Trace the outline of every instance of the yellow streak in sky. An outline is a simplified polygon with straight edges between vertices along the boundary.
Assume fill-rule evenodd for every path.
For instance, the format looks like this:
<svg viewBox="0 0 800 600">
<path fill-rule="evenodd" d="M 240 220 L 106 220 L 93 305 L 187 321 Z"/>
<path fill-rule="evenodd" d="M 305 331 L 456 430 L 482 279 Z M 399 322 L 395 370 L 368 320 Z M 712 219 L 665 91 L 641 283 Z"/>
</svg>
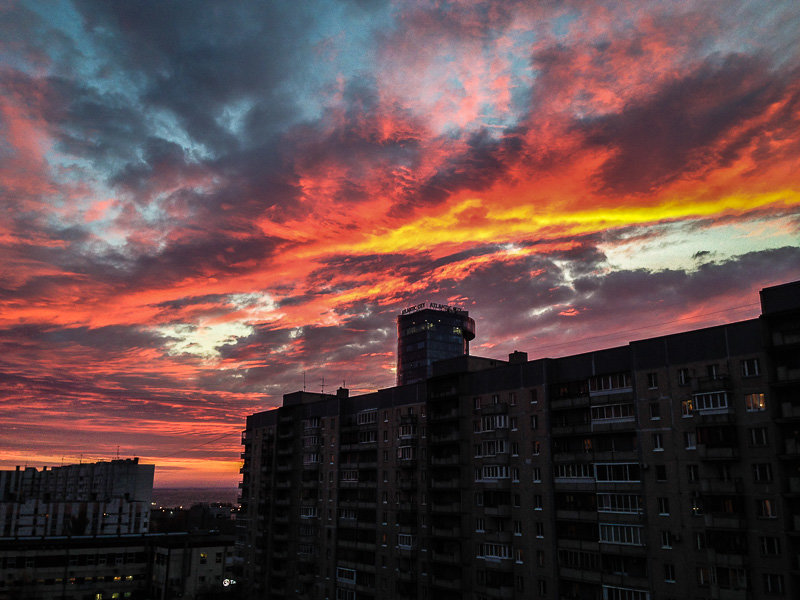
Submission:
<svg viewBox="0 0 800 600">
<path fill-rule="evenodd" d="M 712 200 L 689 198 L 672 199 L 655 206 L 628 206 L 616 208 L 600 208 L 573 212 L 544 210 L 532 205 L 520 205 L 505 209 L 485 206 L 481 198 L 466 199 L 440 215 L 427 215 L 398 228 L 374 233 L 363 241 L 349 244 L 346 250 L 351 254 L 386 253 L 430 249 L 442 246 L 459 246 L 466 243 L 507 243 L 539 233 L 548 234 L 544 237 L 582 234 L 617 227 L 683 219 L 693 219 L 725 214 L 745 212 L 768 207 L 782 208 L 800 205 L 800 192 L 792 189 L 778 192 L 755 194 L 735 194 Z M 463 214 L 476 211 L 485 212 L 480 219 L 462 220 Z M 335 252 L 343 249 L 327 248 Z"/>
</svg>

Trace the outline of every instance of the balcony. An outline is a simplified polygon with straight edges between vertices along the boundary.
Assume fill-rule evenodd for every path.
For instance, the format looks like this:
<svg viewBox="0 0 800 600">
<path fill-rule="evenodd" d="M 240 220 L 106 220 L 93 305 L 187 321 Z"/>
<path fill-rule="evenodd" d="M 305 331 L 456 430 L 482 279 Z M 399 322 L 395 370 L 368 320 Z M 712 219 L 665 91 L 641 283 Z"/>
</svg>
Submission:
<svg viewBox="0 0 800 600">
<path fill-rule="evenodd" d="M 443 421 L 457 419 L 459 415 L 457 407 L 445 410 L 432 410 L 429 416 L 429 421 L 432 422 Z"/>
<path fill-rule="evenodd" d="M 736 514 L 718 513 L 704 514 L 704 522 L 707 527 L 711 528 L 745 530 L 747 526 L 746 518 L 745 520 L 742 516 Z"/>
<path fill-rule="evenodd" d="M 552 435 L 556 436 L 567 435 L 574 435 L 590 433 L 592 429 L 591 423 L 588 421 L 583 423 L 579 423 L 560 425 L 552 427 Z"/>
<path fill-rule="evenodd" d="M 448 564 L 460 564 L 460 553 L 448 553 L 432 551 L 431 554 L 431 558 L 433 561 Z"/>
<path fill-rule="evenodd" d="M 727 479 L 720 479 L 713 478 L 709 479 L 704 479 L 700 481 L 700 490 L 705 493 L 726 494 L 740 494 L 743 490 L 743 483 L 741 478 Z"/>
<path fill-rule="evenodd" d="M 456 513 L 460 512 L 461 508 L 460 502 L 442 503 L 438 503 L 434 502 L 431 506 L 431 511 L 435 513 L 444 513 L 449 514 Z"/>
<path fill-rule="evenodd" d="M 432 586 L 450 590 L 461 590 L 461 579 L 446 579 L 433 576 L 435 577 L 431 577 L 431 584 Z"/>
<path fill-rule="evenodd" d="M 458 489 L 460 486 L 460 479 L 456 478 L 450 478 L 452 479 L 440 480 L 431 480 L 431 489 Z"/>
<path fill-rule="evenodd" d="M 458 429 L 452 429 L 454 430 L 443 432 L 432 432 L 428 435 L 430 435 L 431 442 L 443 442 L 460 441 L 460 434 Z"/>
<path fill-rule="evenodd" d="M 484 511 L 485 515 L 489 516 L 502 517 L 509 517 L 511 514 L 511 506 L 508 504 L 501 504 L 503 505 L 491 506 L 485 506 Z"/>
<path fill-rule="evenodd" d="M 435 524 L 432 528 L 432 535 L 438 537 L 459 537 L 461 532 L 460 527 L 456 526 L 450 527 L 435 526 Z"/>
<path fill-rule="evenodd" d="M 784 446 L 785 452 L 783 456 L 791 458 L 800 457 L 800 441 L 793 439 L 785 439 L 784 442 Z"/>
<path fill-rule="evenodd" d="M 590 401 L 589 396 L 578 396 L 576 397 L 563 398 L 551 400 L 550 405 L 551 410 L 553 411 L 572 408 L 581 408 L 589 405 Z"/>
<path fill-rule="evenodd" d="M 738 448 L 731 446 L 725 446 L 715 447 L 697 443 L 697 457 L 702 460 L 733 460 L 739 458 L 739 453 Z"/>
<path fill-rule="evenodd" d="M 431 457 L 431 464 L 436 466 L 460 465 L 460 454 L 454 454 L 454 455 L 443 457 Z"/>
</svg>

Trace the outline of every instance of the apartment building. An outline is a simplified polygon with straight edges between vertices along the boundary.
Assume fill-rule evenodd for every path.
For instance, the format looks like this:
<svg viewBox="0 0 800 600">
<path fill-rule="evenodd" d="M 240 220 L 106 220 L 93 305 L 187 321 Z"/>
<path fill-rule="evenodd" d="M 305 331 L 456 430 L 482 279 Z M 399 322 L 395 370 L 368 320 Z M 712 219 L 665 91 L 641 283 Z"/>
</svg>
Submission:
<svg viewBox="0 0 800 600">
<path fill-rule="evenodd" d="M 39 470 L 31 467 L 0 471 L 0 537 L 70 535 L 122 534 L 147 532 L 155 466 L 140 464 L 138 458 L 58 466 Z"/>
<path fill-rule="evenodd" d="M 281 408 L 249 416 L 243 438 L 242 518 L 238 545 L 245 567 L 242 579 L 251 598 L 409 599 L 516 598 L 619 600 L 793 598 L 800 594 L 800 281 L 763 290 L 761 318 L 632 342 L 624 346 L 554 359 L 529 360 L 519 351 L 505 361 L 462 355 L 434 363 L 432 376 L 417 383 L 352 397 L 343 389 L 334 394 L 287 393 Z"/>
</svg>

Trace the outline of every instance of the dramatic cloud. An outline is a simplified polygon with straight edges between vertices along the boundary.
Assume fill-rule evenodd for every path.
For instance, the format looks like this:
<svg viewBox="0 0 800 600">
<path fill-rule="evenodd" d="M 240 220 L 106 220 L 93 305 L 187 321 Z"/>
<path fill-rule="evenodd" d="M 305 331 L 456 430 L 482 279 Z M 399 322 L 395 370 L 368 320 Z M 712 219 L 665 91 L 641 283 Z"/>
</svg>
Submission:
<svg viewBox="0 0 800 600">
<path fill-rule="evenodd" d="M 19 2 L 0 6 L 0 248 L 0 468 L 134 454 L 159 465 L 157 485 L 208 482 L 233 485 L 238 475 L 239 434 L 247 414 L 279 404 L 282 394 L 302 388 L 331 391 L 343 383 L 359 392 L 394 385 L 395 314 L 422 300 L 462 304 L 478 321 L 473 353 L 501 358 L 516 349 L 535 357 L 563 355 L 757 315 L 759 288 L 800 278 L 800 37 L 800 7 L 794 2 L 510 2 L 423 2 L 181 3 L 60 0 L 51 3 Z"/>
</svg>

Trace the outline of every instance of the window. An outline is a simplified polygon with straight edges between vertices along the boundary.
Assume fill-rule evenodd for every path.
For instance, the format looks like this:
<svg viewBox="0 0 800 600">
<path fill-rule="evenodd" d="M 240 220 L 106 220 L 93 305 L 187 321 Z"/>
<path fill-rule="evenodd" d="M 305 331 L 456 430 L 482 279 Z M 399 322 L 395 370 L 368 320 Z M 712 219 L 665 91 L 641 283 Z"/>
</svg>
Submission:
<svg viewBox="0 0 800 600">
<path fill-rule="evenodd" d="M 775 501 L 771 499 L 760 499 L 756 500 L 759 518 L 777 518 L 777 512 L 776 508 Z"/>
<path fill-rule="evenodd" d="M 696 572 L 697 574 L 697 584 L 700 586 L 709 586 L 712 582 L 712 573 L 708 567 L 702 566 L 697 568 Z"/>
<path fill-rule="evenodd" d="M 561 463 L 555 465 L 555 478 L 594 478 L 594 471 L 592 463 Z"/>
<path fill-rule="evenodd" d="M 481 532 L 485 531 L 485 519 L 483 518 L 476 518 L 476 522 L 475 529 L 476 532 Z"/>
<path fill-rule="evenodd" d="M 659 433 L 652 434 L 653 447 L 653 451 L 664 451 L 663 442 L 663 434 Z"/>
<path fill-rule="evenodd" d="M 648 386 L 649 389 L 656 389 L 658 386 L 658 380 L 657 373 L 653 372 L 647 374 L 647 378 Z"/>
<path fill-rule="evenodd" d="M 752 446 L 766 446 L 768 443 L 768 438 L 767 429 L 763 427 L 758 428 L 753 428 L 749 429 L 750 442 Z"/>
<path fill-rule="evenodd" d="M 641 534 L 642 527 L 635 525 L 629 525 L 605 523 L 599 523 L 599 542 L 606 543 L 624 545 L 642 545 Z"/>
<path fill-rule="evenodd" d="M 516 431 L 518 428 L 518 418 L 516 417 L 511 417 L 510 420 L 510 427 L 511 429 Z"/>
<path fill-rule="evenodd" d="M 301 518 L 315 518 L 318 516 L 318 512 L 317 507 L 313 506 L 301 506 L 300 513 Z"/>
<path fill-rule="evenodd" d="M 514 392 L 510 392 L 509 395 L 509 402 L 511 406 L 515 406 L 517 404 L 516 393 Z"/>
<path fill-rule="evenodd" d="M 539 521 L 535 522 L 535 527 L 536 537 L 540 539 L 544 537 L 544 526 L 543 522 Z"/>
<path fill-rule="evenodd" d="M 665 582 L 672 583 L 676 583 L 675 574 L 675 569 L 674 564 L 666 563 L 664 566 L 664 578 Z"/>
<path fill-rule="evenodd" d="M 363 411 L 357 414 L 357 425 L 373 424 L 377 422 L 377 410 L 371 409 L 372 410 Z"/>
<path fill-rule="evenodd" d="M 759 362 L 757 358 L 752 358 L 750 359 L 746 359 L 741 362 L 741 371 L 743 377 L 754 377 L 760 374 Z"/>
<path fill-rule="evenodd" d="M 699 496 L 695 496 L 691 498 L 691 504 L 690 509 L 692 516 L 702 516 L 704 513 L 703 509 L 702 498 L 698 497 Z"/>
<path fill-rule="evenodd" d="M 665 465 L 655 465 L 656 479 L 658 481 L 667 481 L 667 473 Z"/>
<path fill-rule="evenodd" d="M 541 442 L 537 440 L 532 442 L 532 454 L 534 455 L 538 455 L 540 454 L 541 446 Z"/>
<path fill-rule="evenodd" d="M 541 481 L 541 468 L 539 467 L 533 467 L 532 472 L 532 481 L 535 483 L 540 483 Z"/>
<path fill-rule="evenodd" d="M 687 474 L 687 480 L 690 482 L 695 482 L 699 481 L 699 469 L 698 465 L 694 464 L 690 464 L 686 466 Z"/>
<path fill-rule="evenodd" d="M 530 426 L 532 430 L 536 430 L 538 427 L 538 416 L 533 414 L 530 418 Z"/>
<path fill-rule="evenodd" d="M 713 380 L 717 379 L 721 377 L 718 364 L 709 364 L 706 368 L 708 378 Z"/>
<path fill-rule="evenodd" d="M 698 412 L 727 412 L 728 406 L 727 392 L 722 391 L 696 394 L 693 395 L 694 410 Z"/>
<path fill-rule="evenodd" d="M 745 403 L 746 411 L 751 412 L 757 412 L 766 410 L 765 393 L 754 393 L 745 395 Z"/>
<path fill-rule="evenodd" d="M 771 482 L 773 478 L 772 473 L 771 464 L 767 463 L 761 464 L 752 464 L 753 474 L 753 478 L 755 482 Z"/>
<path fill-rule="evenodd" d="M 542 499 L 542 495 L 537 494 L 533 496 L 533 506 L 534 510 L 542 510 L 543 508 Z"/>
<path fill-rule="evenodd" d="M 481 398 L 479 397 L 474 397 L 474 409 L 476 410 L 480 410 L 481 408 Z"/>
<path fill-rule="evenodd" d="M 651 402 L 649 405 L 650 420 L 660 420 L 660 404 L 657 402 Z"/>
<path fill-rule="evenodd" d="M 782 595 L 784 591 L 783 575 L 779 574 L 763 574 L 763 583 L 764 591 L 769 594 Z"/>
<path fill-rule="evenodd" d="M 681 401 L 681 412 L 683 418 L 692 417 L 694 412 L 694 403 L 692 399 L 688 399 L 690 400 L 685 400 Z"/>
<path fill-rule="evenodd" d="M 765 536 L 759 537 L 759 544 L 760 550 L 762 555 L 780 555 L 780 542 L 779 538 L 775 537 Z"/>
<path fill-rule="evenodd" d="M 596 498 L 597 500 L 597 512 L 617 513 L 634 514 L 642 512 L 641 498 L 638 495 L 632 494 L 598 493 Z"/>
<path fill-rule="evenodd" d="M 411 534 L 404 534 L 402 533 L 397 535 L 398 546 L 402 548 L 410 548 L 414 546 L 415 540 L 415 536 Z"/>
<path fill-rule="evenodd" d="M 595 477 L 598 482 L 637 481 L 640 481 L 640 467 L 638 463 L 597 463 L 595 466 Z"/>
<path fill-rule="evenodd" d="M 520 495 L 518 494 L 514 494 L 513 497 L 513 506 L 518 509 L 521 505 Z"/>
<path fill-rule="evenodd" d="M 597 392 L 621 389 L 631 387 L 631 381 L 629 373 L 616 373 L 618 374 L 591 377 L 589 380 L 589 392 Z"/>
<path fill-rule="evenodd" d="M 512 442 L 511 447 L 511 453 L 514 457 L 519 455 L 519 443 L 517 442 Z"/>
<path fill-rule="evenodd" d="M 492 406 L 493 405 L 498 405 L 500 402 L 500 398 L 499 394 L 493 394 L 491 397 Z"/>
<path fill-rule="evenodd" d="M 688 368 L 679 368 L 678 371 L 678 381 L 679 385 L 688 385 L 690 378 L 690 374 Z"/>
<path fill-rule="evenodd" d="M 481 479 L 507 479 L 509 476 L 509 467 L 506 465 L 484 465 L 481 470 Z"/>
<path fill-rule="evenodd" d="M 483 493 L 481 492 L 475 492 L 474 497 L 474 502 L 475 506 L 482 506 L 483 504 Z"/>
<path fill-rule="evenodd" d="M 530 404 L 534 404 L 538 403 L 538 390 L 536 389 L 531 389 L 530 392 Z"/>
<path fill-rule="evenodd" d="M 479 551 L 478 558 L 509 559 L 511 558 L 511 550 L 509 545 L 496 543 L 485 543 L 479 545 Z"/>
<path fill-rule="evenodd" d="M 522 522 L 518 520 L 514 520 L 514 535 L 519 536 L 523 535 L 522 534 Z"/>
<path fill-rule="evenodd" d="M 608 422 L 629 421 L 634 419 L 634 407 L 632 403 L 621 403 L 619 404 L 614 404 L 595 406 L 591 408 L 591 420 L 594 422 Z"/>
<path fill-rule="evenodd" d="M 356 570 L 352 569 L 337 567 L 336 573 L 336 577 L 338 582 L 351 583 L 356 583 Z"/>
<path fill-rule="evenodd" d="M 519 482 L 520 473 L 519 468 L 513 466 L 512 471 L 512 480 L 515 482 Z"/>
<path fill-rule="evenodd" d="M 672 537 L 670 531 L 666 530 L 662 530 L 660 535 L 661 539 L 661 547 L 667 549 L 672 548 Z"/>
<path fill-rule="evenodd" d="M 648 590 L 644 590 L 606 585 L 602 585 L 603 593 L 602 598 L 605 600 L 650 600 L 650 593 Z"/>
<path fill-rule="evenodd" d="M 366 431 L 359 431 L 358 436 L 359 443 L 373 443 L 377 441 L 377 431 L 373 430 Z"/>
<path fill-rule="evenodd" d="M 338 588 L 337 586 L 336 591 L 336 600 L 356 600 L 356 593 L 354 590 Z"/>
<path fill-rule="evenodd" d="M 658 497 L 657 502 L 658 500 L 658 507 L 659 515 L 665 516 L 670 514 L 669 505 L 669 498 L 665 497 Z"/>
<path fill-rule="evenodd" d="M 689 432 L 684 432 L 684 442 L 686 450 L 692 450 L 696 449 L 696 445 L 697 439 L 696 432 L 691 431 Z"/>
</svg>

